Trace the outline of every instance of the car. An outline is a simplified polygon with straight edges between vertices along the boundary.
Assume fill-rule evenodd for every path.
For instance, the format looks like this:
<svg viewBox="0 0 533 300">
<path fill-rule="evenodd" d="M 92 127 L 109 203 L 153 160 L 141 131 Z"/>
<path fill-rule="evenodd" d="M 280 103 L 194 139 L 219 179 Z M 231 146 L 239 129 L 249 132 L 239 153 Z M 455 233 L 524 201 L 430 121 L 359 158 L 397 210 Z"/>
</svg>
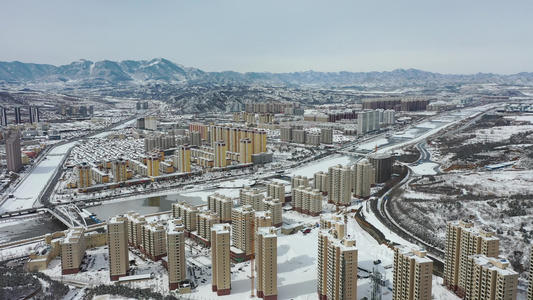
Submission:
<svg viewBox="0 0 533 300">
<path fill-rule="evenodd" d="M 305 228 L 307 229 L 303 229 L 302 232 L 303 234 L 307 234 L 311 232 L 311 228 Z"/>
<path fill-rule="evenodd" d="M 377 265 L 381 263 L 381 260 L 377 259 L 379 260 L 375 260 L 374 263 L 373 261 L 374 265 Z"/>
</svg>

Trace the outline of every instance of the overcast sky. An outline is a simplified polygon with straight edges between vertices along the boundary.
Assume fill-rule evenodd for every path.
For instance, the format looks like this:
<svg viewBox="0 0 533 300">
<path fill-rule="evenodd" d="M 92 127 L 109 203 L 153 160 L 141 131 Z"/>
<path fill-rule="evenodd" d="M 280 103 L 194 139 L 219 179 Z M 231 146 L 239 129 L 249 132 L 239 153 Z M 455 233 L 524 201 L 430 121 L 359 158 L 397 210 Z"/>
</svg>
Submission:
<svg viewBox="0 0 533 300">
<path fill-rule="evenodd" d="M 2 16 L 0 20 L 0 61 L 18 61 L 62 65 L 79 59 L 98 60 L 146 60 L 162 57 L 183 65 L 209 71 L 232 70 L 242 72 L 252 71 L 287 72 L 311 70 L 322 71 L 389 71 L 399 68 L 414 68 L 441 73 L 466 74 L 485 72 L 505 74 L 533 71 L 533 0 L 498 1 L 450 0 L 446 1 L 424 0 L 345 0 L 232 0 L 112 1 L 108 0 L 74 1 L 15 1 L 1 0 Z"/>
</svg>

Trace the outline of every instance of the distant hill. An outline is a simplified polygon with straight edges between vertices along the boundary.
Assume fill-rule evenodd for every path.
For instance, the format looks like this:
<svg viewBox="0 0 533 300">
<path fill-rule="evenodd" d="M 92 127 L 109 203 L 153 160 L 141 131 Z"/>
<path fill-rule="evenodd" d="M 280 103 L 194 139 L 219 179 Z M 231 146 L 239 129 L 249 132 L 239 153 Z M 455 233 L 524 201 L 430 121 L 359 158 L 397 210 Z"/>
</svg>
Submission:
<svg viewBox="0 0 533 300">
<path fill-rule="evenodd" d="M 317 72 L 311 71 L 288 73 L 278 73 L 258 72 L 241 73 L 229 71 L 223 72 L 207 72 L 194 68 L 188 68 L 165 59 L 158 58 L 147 61 L 137 61 L 129 60 L 117 62 L 106 60 L 94 62 L 86 60 L 80 60 L 67 65 L 57 66 L 53 65 L 15 62 L 0 62 L 0 81 L 22 83 L 47 83 L 92 86 L 105 85 L 119 85 L 130 84 L 135 85 L 153 82 L 168 83 L 238 85 L 313 86 L 342 86 L 346 87 L 355 86 L 429 86 L 453 84 L 478 83 L 517 84 L 533 84 L 533 73 L 522 73 L 511 75 L 501 75 L 488 73 L 480 73 L 472 75 L 451 75 L 428 72 L 415 69 L 399 69 L 389 72 Z"/>
</svg>

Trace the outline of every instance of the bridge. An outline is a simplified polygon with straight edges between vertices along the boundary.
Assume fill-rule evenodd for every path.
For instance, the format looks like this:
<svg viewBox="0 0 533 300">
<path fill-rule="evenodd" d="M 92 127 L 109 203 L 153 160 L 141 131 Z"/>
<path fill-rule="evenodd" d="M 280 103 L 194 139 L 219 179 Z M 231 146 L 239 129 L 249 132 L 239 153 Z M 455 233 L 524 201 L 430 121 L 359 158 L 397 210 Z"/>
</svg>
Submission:
<svg viewBox="0 0 533 300">
<path fill-rule="evenodd" d="M 88 226 L 82 213 L 80 209 L 74 204 L 70 204 L 68 205 L 57 206 L 53 209 L 45 208 L 44 210 L 49 213 L 64 224 L 69 228 L 78 227 L 82 227 L 87 228 Z"/>
</svg>

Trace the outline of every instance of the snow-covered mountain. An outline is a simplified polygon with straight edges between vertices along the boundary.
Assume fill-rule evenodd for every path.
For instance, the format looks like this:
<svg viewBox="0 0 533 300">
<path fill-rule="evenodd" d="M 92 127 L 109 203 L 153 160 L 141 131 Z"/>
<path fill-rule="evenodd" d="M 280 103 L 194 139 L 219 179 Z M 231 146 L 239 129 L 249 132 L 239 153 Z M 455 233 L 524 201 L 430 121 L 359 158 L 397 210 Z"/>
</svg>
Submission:
<svg viewBox="0 0 533 300">
<path fill-rule="evenodd" d="M 70 84 L 96 85 L 133 84 L 142 84 L 147 82 L 205 84 L 238 85 L 263 85 L 296 86 L 306 85 L 335 86 L 429 86 L 453 84 L 480 83 L 513 84 L 533 84 L 533 73 L 522 73 L 511 75 L 504 75 L 481 73 L 470 75 L 452 75 L 435 73 L 412 69 L 399 69 L 389 72 L 317 72 L 311 71 L 288 73 L 278 73 L 258 72 L 240 73 L 231 71 L 221 72 L 207 72 L 194 68 L 188 68 L 165 59 L 158 58 L 147 61 L 143 60 L 139 61 L 128 60 L 117 62 L 106 60 L 94 62 L 86 60 L 81 60 L 57 67 L 52 65 L 15 62 L 0 62 L 0 81 L 27 83 L 55 83 L 66 82 Z"/>
</svg>

